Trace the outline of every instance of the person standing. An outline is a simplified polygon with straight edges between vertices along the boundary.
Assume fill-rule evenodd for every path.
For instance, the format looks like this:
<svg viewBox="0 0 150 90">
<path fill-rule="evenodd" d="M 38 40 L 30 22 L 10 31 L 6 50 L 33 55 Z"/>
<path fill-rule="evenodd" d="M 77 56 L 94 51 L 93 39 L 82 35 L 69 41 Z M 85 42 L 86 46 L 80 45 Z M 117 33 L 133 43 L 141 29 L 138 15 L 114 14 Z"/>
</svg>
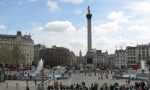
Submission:
<svg viewBox="0 0 150 90">
<path fill-rule="evenodd" d="M 50 90 L 51 88 L 48 84 L 47 90 Z"/>
<path fill-rule="evenodd" d="M 27 85 L 26 90 L 29 90 L 29 86 L 28 87 Z"/>
<path fill-rule="evenodd" d="M 36 79 L 34 81 L 36 87 L 37 83 L 37 80 Z"/>
</svg>

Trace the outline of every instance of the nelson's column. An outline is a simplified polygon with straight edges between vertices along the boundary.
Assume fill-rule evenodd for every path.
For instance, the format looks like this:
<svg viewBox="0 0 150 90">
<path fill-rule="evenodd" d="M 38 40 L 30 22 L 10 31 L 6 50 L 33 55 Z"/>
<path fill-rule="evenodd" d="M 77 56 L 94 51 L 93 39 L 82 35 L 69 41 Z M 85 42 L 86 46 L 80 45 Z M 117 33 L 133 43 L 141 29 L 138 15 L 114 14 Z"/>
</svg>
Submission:
<svg viewBox="0 0 150 90">
<path fill-rule="evenodd" d="M 91 65 L 94 64 L 93 59 L 94 53 L 92 47 L 92 25 L 91 24 L 92 14 L 90 10 L 90 8 L 88 5 L 88 10 L 86 15 L 87 23 L 87 48 L 88 48 L 86 56 L 86 63 L 87 65 Z"/>
<path fill-rule="evenodd" d="M 87 31 L 88 31 L 87 35 L 88 33 L 87 37 L 88 41 L 87 39 L 88 50 L 89 52 L 92 48 L 92 39 L 91 26 L 91 20 L 92 16 L 89 5 L 88 7 L 88 11 L 86 15 L 87 19 Z"/>
</svg>

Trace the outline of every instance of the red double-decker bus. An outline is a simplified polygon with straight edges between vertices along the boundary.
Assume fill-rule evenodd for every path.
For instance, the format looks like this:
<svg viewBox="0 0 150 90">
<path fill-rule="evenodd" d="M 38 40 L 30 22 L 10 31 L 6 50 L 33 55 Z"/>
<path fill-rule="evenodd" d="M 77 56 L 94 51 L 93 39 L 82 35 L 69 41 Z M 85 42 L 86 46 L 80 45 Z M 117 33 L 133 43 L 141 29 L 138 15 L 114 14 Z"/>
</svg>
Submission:
<svg viewBox="0 0 150 90">
<path fill-rule="evenodd" d="M 140 65 L 138 64 L 133 64 L 131 65 L 132 69 L 136 70 L 140 69 Z"/>
<path fill-rule="evenodd" d="M 7 68 L 7 70 L 11 71 L 24 70 L 30 70 L 31 69 L 31 65 L 24 65 L 12 64 L 5 64 L 5 68 Z"/>
</svg>

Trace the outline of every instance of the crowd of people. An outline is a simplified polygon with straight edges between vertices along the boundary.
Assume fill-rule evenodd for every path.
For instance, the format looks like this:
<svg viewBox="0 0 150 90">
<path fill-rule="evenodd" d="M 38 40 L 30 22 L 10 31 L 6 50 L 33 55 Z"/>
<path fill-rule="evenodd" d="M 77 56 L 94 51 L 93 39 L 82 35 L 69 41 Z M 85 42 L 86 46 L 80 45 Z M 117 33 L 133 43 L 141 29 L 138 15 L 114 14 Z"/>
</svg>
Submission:
<svg viewBox="0 0 150 90">
<path fill-rule="evenodd" d="M 98 80 L 102 79 L 100 80 L 107 79 L 113 79 L 113 77 L 115 73 L 113 71 L 107 70 L 106 71 L 102 70 L 100 71 L 95 71 L 94 74 L 94 76 L 98 77 Z M 92 76 L 92 74 L 93 72 L 89 73 L 91 72 L 84 72 L 85 77 L 86 76 L 89 75 L 87 76 Z"/>
<path fill-rule="evenodd" d="M 127 84 L 125 85 L 120 85 L 117 83 L 112 84 L 114 85 L 109 85 L 109 86 L 106 84 L 105 84 L 102 86 L 101 86 L 99 90 L 149 90 L 147 84 L 146 86 L 145 82 L 135 82 L 134 85 Z M 97 88 L 97 90 L 98 90 L 98 89 Z"/>
<path fill-rule="evenodd" d="M 91 86 L 90 87 L 86 87 L 85 82 L 80 83 L 82 84 L 73 84 L 69 86 L 61 86 L 63 85 L 57 86 L 49 86 L 48 85 L 47 90 L 149 90 L 148 86 L 144 83 L 146 82 L 135 82 L 135 84 L 133 85 L 120 85 L 117 83 L 112 84 L 114 85 L 109 85 L 106 83 L 105 83 L 101 86 L 99 86 L 96 82 L 95 84 L 91 84 Z"/>
</svg>

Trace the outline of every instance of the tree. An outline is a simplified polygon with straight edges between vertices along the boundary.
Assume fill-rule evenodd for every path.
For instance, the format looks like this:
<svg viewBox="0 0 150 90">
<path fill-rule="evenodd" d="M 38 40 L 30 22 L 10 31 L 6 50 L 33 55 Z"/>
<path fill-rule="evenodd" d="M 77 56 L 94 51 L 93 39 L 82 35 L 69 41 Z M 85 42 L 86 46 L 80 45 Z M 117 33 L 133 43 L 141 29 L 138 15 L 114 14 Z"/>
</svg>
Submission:
<svg viewBox="0 0 150 90">
<path fill-rule="evenodd" d="M 11 50 L 12 56 L 12 57 L 14 64 L 25 64 L 25 57 L 23 53 L 21 51 L 18 45 L 14 45 L 13 49 Z"/>
<path fill-rule="evenodd" d="M 18 45 L 14 45 L 12 48 L 5 46 L 0 47 L 0 63 L 3 64 L 25 64 L 25 57 L 23 53 L 21 51 Z"/>
<path fill-rule="evenodd" d="M 11 61 L 12 56 L 11 51 L 8 47 L 4 46 L 1 46 L 0 49 L 0 63 L 3 64 L 9 64 L 13 62 L 11 62 L 12 60 Z"/>
</svg>

